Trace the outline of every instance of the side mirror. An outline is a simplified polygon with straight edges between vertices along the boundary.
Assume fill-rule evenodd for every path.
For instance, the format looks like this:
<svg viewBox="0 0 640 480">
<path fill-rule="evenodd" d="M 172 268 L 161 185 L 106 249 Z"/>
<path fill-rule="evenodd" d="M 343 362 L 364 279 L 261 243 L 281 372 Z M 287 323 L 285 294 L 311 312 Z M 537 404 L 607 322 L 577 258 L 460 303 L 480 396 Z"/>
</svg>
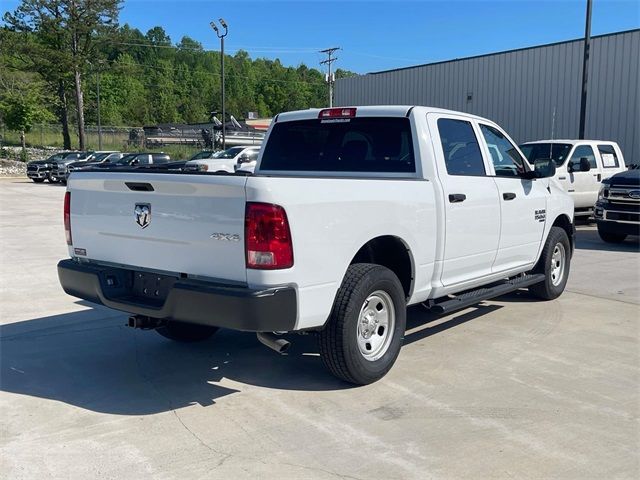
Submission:
<svg viewBox="0 0 640 480">
<path fill-rule="evenodd" d="M 546 178 L 553 177 L 556 172 L 556 165 L 553 159 L 545 159 L 539 158 L 534 161 L 534 165 L 533 178 Z"/>
<path fill-rule="evenodd" d="M 578 169 L 582 172 L 586 172 L 590 171 L 591 167 L 589 161 L 587 157 L 581 157 L 580 160 L 580 164 L 579 162 L 580 169 Z"/>
</svg>

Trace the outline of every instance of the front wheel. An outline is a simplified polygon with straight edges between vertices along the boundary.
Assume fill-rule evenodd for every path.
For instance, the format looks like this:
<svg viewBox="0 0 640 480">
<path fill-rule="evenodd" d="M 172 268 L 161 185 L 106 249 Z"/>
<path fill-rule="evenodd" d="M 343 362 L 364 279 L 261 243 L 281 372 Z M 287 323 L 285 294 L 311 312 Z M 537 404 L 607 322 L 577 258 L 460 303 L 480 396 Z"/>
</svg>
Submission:
<svg viewBox="0 0 640 480">
<path fill-rule="evenodd" d="M 565 288 L 569 276 L 571 255 L 571 248 L 568 236 L 564 229 L 553 226 L 550 230 L 539 261 L 533 271 L 535 273 L 543 273 L 545 276 L 545 280 L 529 287 L 529 291 L 536 297 L 546 300 L 551 300 L 556 298 L 561 295 Z"/>
<path fill-rule="evenodd" d="M 319 332 L 319 350 L 323 362 L 333 375 L 350 383 L 361 385 L 369 384 L 380 379 L 391 369 L 399 354 L 406 325 L 406 303 L 403 289 L 396 275 L 386 267 L 373 264 L 354 264 L 349 266 L 341 286 L 338 291 L 329 319 L 323 330 Z"/>
<path fill-rule="evenodd" d="M 54 184 L 59 182 L 59 179 L 57 177 L 53 176 L 50 175 L 47 179 L 49 183 L 50 183 Z"/>
<path fill-rule="evenodd" d="M 169 321 L 167 324 L 156 329 L 159 334 L 168 339 L 181 342 L 195 342 L 208 339 L 218 331 L 218 327 L 194 324 L 174 321 Z"/>
<path fill-rule="evenodd" d="M 609 243 L 620 243 L 625 240 L 627 235 L 623 234 L 618 234 L 607 231 L 598 223 L 597 230 L 598 228 L 598 233 L 600 237 L 604 242 Z"/>
</svg>

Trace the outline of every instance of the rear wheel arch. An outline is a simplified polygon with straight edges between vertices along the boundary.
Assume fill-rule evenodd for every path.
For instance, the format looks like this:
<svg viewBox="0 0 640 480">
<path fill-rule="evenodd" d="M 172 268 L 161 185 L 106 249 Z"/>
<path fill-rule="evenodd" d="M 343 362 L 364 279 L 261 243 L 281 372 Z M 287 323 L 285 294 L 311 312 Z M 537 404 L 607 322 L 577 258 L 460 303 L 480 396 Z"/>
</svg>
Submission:
<svg viewBox="0 0 640 480">
<path fill-rule="evenodd" d="M 349 264 L 364 263 L 377 264 L 385 267 L 392 271 L 398 278 L 403 288 L 404 293 L 407 300 L 409 299 L 413 290 L 415 275 L 415 265 L 412 253 L 406 242 L 399 237 L 390 235 L 386 235 L 371 239 L 361 246 L 352 259 Z"/>
</svg>

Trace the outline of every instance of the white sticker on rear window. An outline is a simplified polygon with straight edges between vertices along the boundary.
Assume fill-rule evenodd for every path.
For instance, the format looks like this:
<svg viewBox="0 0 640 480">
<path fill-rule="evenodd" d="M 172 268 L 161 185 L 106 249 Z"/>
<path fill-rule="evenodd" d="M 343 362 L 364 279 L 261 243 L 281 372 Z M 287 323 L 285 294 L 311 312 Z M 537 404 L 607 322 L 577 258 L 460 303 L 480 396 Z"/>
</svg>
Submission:
<svg viewBox="0 0 640 480">
<path fill-rule="evenodd" d="M 615 167 L 616 165 L 615 157 L 613 154 L 609 153 L 602 153 L 601 156 L 602 156 L 603 164 L 606 167 Z"/>
<path fill-rule="evenodd" d="M 343 119 L 329 119 L 321 120 L 321 123 L 347 123 L 351 121 L 351 119 L 345 118 Z"/>
</svg>

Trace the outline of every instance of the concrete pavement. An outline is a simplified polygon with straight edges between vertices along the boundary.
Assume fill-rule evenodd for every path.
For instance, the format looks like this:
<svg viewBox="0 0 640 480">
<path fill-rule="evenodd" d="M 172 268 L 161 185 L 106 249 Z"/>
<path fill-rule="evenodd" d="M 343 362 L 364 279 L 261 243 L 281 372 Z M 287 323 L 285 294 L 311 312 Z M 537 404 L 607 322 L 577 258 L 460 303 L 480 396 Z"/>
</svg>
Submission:
<svg viewBox="0 0 640 480">
<path fill-rule="evenodd" d="M 171 479 L 175 478 L 408 479 L 477 479 L 494 478 L 631 479 L 640 476 L 639 382 L 640 258 L 637 238 L 614 247 L 601 242 L 592 226 L 580 227 L 568 290 L 556 301 L 539 303 L 522 291 L 445 317 L 437 317 L 418 308 L 410 308 L 408 330 L 399 360 L 386 378 L 372 385 L 355 389 L 333 378 L 323 368 L 312 336 L 292 336 L 293 347 L 282 357 L 260 345 L 252 334 L 223 331 L 207 342 L 180 346 L 152 332 L 134 331 L 124 326 L 127 315 L 70 298 L 58 286 L 55 264 L 67 255 L 62 224 L 62 187 L 16 179 L 0 181 L 0 338 L 0 476 L 13 479 L 56 478 Z"/>
</svg>

